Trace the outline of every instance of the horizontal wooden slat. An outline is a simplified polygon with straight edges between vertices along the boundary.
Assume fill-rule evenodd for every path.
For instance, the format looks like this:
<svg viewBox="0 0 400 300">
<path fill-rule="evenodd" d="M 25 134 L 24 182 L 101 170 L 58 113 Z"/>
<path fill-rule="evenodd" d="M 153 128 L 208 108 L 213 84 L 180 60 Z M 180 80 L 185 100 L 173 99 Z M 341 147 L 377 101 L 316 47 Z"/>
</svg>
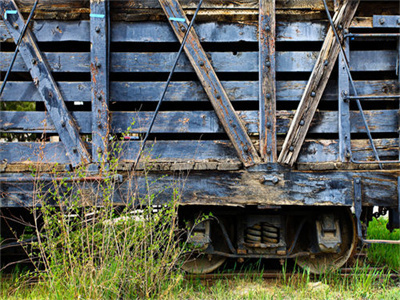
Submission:
<svg viewBox="0 0 400 300">
<path fill-rule="evenodd" d="M 223 133 L 224 131 L 213 111 L 176 111 L 172 112 L 160 112 L 157 117 L 152 132 L 155 133 Z M 0 129 L 9 132 L 42 132 L 55 133 L 54 127 L 49 119 L 44 112 L 26 112 L 4 111 L 0 113 Z M 144 133 L 148 128 L 149 122 L 153 115 L 153 112 L 111 112 L 111 128 L 114 133 L 118 133 L 125 132 L 129 126 L 132 128 L 132 132 L 139 133 Z M 397 132 L 398 114 L 398 110 L 383 110 L 379 111 L 365 111 L 366 118 L 371 132 L 380 133 Z M 337 133 L 337 112 L 318 112 L 315 116 L 312 123 L 310 133 Z M 258 111 L 238 111 L 240 117 L 244 122 L 249 133 L 258 133 Z M 91 133 L 91 117 L 89 112 L 73 112 L 72 114 L 77 121 L 81 133 Z M 293 116 L 293 112 L 283 111 L 277 111 L 277 134 L 283 134 L 287 132 L 289 123 Z M 351 114 L 352 126 L 351 133 L 366 132 L 359 113 L 354 111 Z"/>
<path fill-rule="evenodd" d="M 41 0 L 38 6 L 38 10 L 57 11 L 66 11 L 74 9 L 78 9 L 89 8 L 87 1 L 81 0 Z M 206 9 L 228 8 L 233 9 L 258 9 L 258 0 L 237 0 L 233 1 L 217 0 L 206 0 L 201 8 Z M 276 7 L 280 9 L 294 9 L 323 10 L 324 7 L 320 0 L 276 0 Z M 159 2 L 156 0 L 136 0 L 132 1 L 115 1 L 111 6 L 116 10 L 143 9 L 161 9 Z M 28 10 L 32 5 L 34 1 L 32 0 L 17 0 L 16 3 L 21 10 Z M 183 8 L 188 9 L 193 9 L 197 7 L 197 2 L 192 0 L 181 0 L 180 2 Z M 328 2 L 331 8 L 334 2 L 330 0 Z"/>
<path fill-rule="evenodd" d="M 113 53 L 111 71 L 114 72 L 169 72 L 176 57 L 176 53 L 167 52 L 165 53 Z M 351 54 L 350 66 L 352 71 L 393 71 L 396 67 L 397 51 L 384 50 L 382 51 L 353 51 Z M 209 53 L 215 69 L 218 72 L 258 72 L 258 52 L 239 52 L 234 54 L 230 52 L 212 52 Z M 47 52 L 45 55 L 53 72 L 89 72 L 90 62 L 89 57 L 89 53 L 59 53 Z M 311 72 L 319 52 L 313 52 L 277 52 L 277 72 Z M 12 57 L 12 52 L 0 52 L 0 71 L 7 71 Z M 186 57 L 181 57 L 175 72 L 194 72 Z M 12 71 L 19 72 L 26 72 L 27 69 L 20 56 L 18 56 Z"/>
<path fill-rule="evenodd" d="M 111 82 L 111 101 L 158 101 L 166 82 Z M 192 81 L 186 82 L 171 82 L 168 88 L 164 101 L 209 101 L 200 83 Z M 8 81 L 0 101 L 42 101 L 33 82 L 18 82 Z M 222 83 L 231 101 L 258 101 L 258 81 L 223 81 Z M 374 80 L 369 81 L 354 81 L 359 95 L 396 95 L 399 91 L 399 84 L 397 80 Z M 58 85 L 64 97 L 65 101 L 79 101 L 90 102 L 90 82 L 58 82 Z M 299 101 L 307 83 L 306 81 L 277 81 L 277 101 Z M 326 101 L 338 101 L 337 86 L 337 81 L 330 81 L 321 100 Z"/>
<path fill-rule="evenodd" d="M 111 37 L 113 42 L 144 42 L 148 43 L 155 42 L 178 42 L 168 23 L 164 22 L 117 22 L 112 24 L 112 33 Z M 71 41 L 89 42 L 90 28 L 89 21 L 49 21 L 37 21 L 33 22 L 33 32 L 39 42 L 48 42 Z M 197 34 L 202 42 L 237 42 L 241 41 L 250 42 L 257 42 L 257 24 L 227 23 L 207 23 L 194 24 Z M 294 41 L 298 42 L 303 41 L 323 41 L 326 34 L 327 26 L 327 22 L 282 22 L 277 22 L 277 36 L 276 41 L 281 42 Z M 5 40 L 12 39 L 6 29 L 2 20 L 0 20 L 0 39 Z"/>
<path fill-rule="evenodd" d="M 240 162 L 232 145 L 229 140 L 207 141 L 172 141 L 160 141 L 154 142 L 150 141 L 146 144 L 144 152 L 151 162 L 200 162 L 207 163 L 209 168 L 215 168 L 218 162 L 228 161 L 239 164 Z M 57 163 L 64 164 L 69 163 L 63 144 L 58 142 L 54 143 L 22 142 L 15 142 L 11 143 L 1 143 L 0 152 L 1 157 L 7 159 L 8 163 Z M 306 140 L 299 157 L 299 163 L 320 163 L 324 162 L 337 161 L 338 149 L 338 140 Z M 352 140 L 352 146 L 354 159 L 363 161 L 374 160 L 374 155 L 372 151 L 368 140 Z M 398 139 L 376 139 L 374 141 L 380 157 L 396 157 L 398 153 Z M 134 161 L 139 150 L 140 145 L 140 141 L 130 141 L 121 143 L 121 152 L 120 161 Z M 278 149 L 281 147 L 281 140 Z"/>
</svg>

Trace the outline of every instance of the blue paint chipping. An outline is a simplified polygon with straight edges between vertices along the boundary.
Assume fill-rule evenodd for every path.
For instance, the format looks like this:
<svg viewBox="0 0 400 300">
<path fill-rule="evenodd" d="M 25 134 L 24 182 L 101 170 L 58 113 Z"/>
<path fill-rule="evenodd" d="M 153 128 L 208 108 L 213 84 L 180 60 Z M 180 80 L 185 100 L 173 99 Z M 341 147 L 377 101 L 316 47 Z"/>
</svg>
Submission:
<svg viewBox="0 0 400 300">
<path fill-rule="evenodd" d="M 7 16 L 13 14 L 17 14 L 17 10 L 6 10 L 5 14 L 4 15 L 5 20 L 7 20 Z"/>
<path fill-rule="evenodd" d="M 90 14 L 90 17 L 95 18 L 105 18 L 105 15 L 103 14 Z"/>
<path fill-rule="evenodd" d="M 186 22 L 185 18 L 180 18 L 170 17 L 169 20 L 172 21 L 182 22 L 185 23 Z"/>
</svg>

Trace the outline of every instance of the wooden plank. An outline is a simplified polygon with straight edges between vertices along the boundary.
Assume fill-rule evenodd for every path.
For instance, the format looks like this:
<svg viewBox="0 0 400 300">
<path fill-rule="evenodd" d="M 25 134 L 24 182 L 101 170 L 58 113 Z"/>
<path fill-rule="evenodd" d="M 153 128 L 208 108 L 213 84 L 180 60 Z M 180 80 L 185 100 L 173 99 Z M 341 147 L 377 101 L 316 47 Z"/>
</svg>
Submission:
<svg viewBox="0 0 400 300">
<path fill-rule="evenodd" d="M 321 51 L 309 80 L 307 86 L 292 122 L 281 152 L 278 159 L 281 164 L 292 166 L 296 161 L 302 145 L 320 100 L 336 61 L 341 45 L 337 42 L 334 34 L 332 28 L 330 28 L 323 45 Z M 348 28 L 353 18 L 360 1 L 344 1 L 338 10 L 333 19 L 335 26 L 341 25 L 344 28 Z M 342 30 L 338 30 L 338 34 L 342 35 Z"/>
<path fill-rule="evenodd" d="M 52 11 L 66 11 L 75 9 L 80 10 L 90 7 L 86 0 L 58 0 L 56 3 L 52 0 L 41 0 L 38 7 L 38 10 Z M 209 0 L 204 3 L 204 8 L 214 9 L 218 8 L 243 9 L 258 9 L 258 0 L 238 0 L 234 1 L 214 0 Z M 277 8 L 284 9 L 296 9 L 319 10 L 323 10 L 324 7 L 319 0 L 277 0 Z M 161 7 L 157 0 L 148 0 L 144 1 L 140 0 L 136 0 L 132 1 L 115 1 L 112 8 L 121 10 L 136 9 L 160 9 Z M 27 12 L 34 2 L 33 0 L 19 0 L 15 1 L 21 6 L 22 11 Z M 192 0 L 181 0 L 182 7 L 186 9 L 195 9 L 197 5 L 197 2 Z M 328 1 L 331 8 L 333 5 L 333 1 Z"/>
<path fill-rule="evenodd" d="M 259 136 L 260 144 L 260 150 L 261 156 L 265 162 L 276 162 L 277 157 L 276 140 L 276 71 L 275 48 L 276 25 L 275 10 L 275 0 L 260 0 L 259 23 L 259 88 L 260 94 L 259 99 L 260 123 Z"/>
<path fill-rule="evenodd" d="M 186 43 L 184 49 L 187 56 L 207 94 L 215 111 L 227 134 L 234 146 L 240 159 L 246 167 L 259 163 L 260 159 L 244 127 L 236 113 L 224 89 L 217 76 L 215 71 L 200 42 L 198 37 L 193 28 L 188 33 Z M 182 8 L 177 0 L 159 0 L 160 4 L 169 20 L 174 31 L 181 43 L 186 33 L 188 21 Z M 171 20 L 170 17 L 185 19 L 185 23 Z"/>
<path fill-rule="evenodd" d="M 26 66 L 29 70 L 35 84 L 45 104 L 47 111 L 53 122 L 61 139 L 65 146 L 73 166 L 90 162 L 90 156 L 79 134 L 79 130 L 68 111 L 61 94 L 53 77 L 45 59 L 40 51 L 33 35 L 28 28 L 21 42 L 19 49 L 20 57 L 22 57 Z M 5 23 L 9 31 L 13 37 L 16 44 L 24 26 L 25 22 L 14 1 L 4 2 L 3 0 L 0 4 L 0 12 L 4 20 L 4 12 L 8 10 L 16 10 L 18 14 L 8 15 Z"/>
<path fill-rule="evenodd" d="M 111 72 L 168 72 L 172 66 L 173 62 L 176 57 L 176 53 L 172 52 L 152 53 L 133 53 L 113 52 L 111 60 Z M 352 71 L 394 71 L 396 68 L 397 50 L 382 50 L 380 51 L 353 51 L 351 57 L 351 64 L 350 66 Z M 213 63 L 216 72 L 258 72 L 258 52 L 239 52 L 235 53 L 229 52 L 210 52 L 208 54 Z M 54 52 L 43 53 L 50 67 L 53 72 L 90 72 L 90 54 L 83 52 L 72 53 Z M 276 66 L 277 72 L 311 72 L 317 59 L 318 52 L 309 51 L 301 52 L 285 52 L 276 52 Z M 4 72 L 7 70 L 13 54 L 9 52 L 0 52 L 0 71 Z M 186 57 L 182 56 L 178 63 L 176 72 L 193 72 L 193 69 Z M 16 72 L 27 72 L 28 70 L 22 59 L 23 58 L 17 57 L 13 70 Z"/>
<path fill-rule="evenodd" d="M 173 133 L 177 134 L 194 133 L 224 133 L 224 129 L 213 111 L 166 111 L 159 113 L 154 125 L 153 133 Z M 55 128 L 50 119 L 44 112 L 28 112 L 2 111 L 0 114 L 0 128 L 5 132 L 17 132 L 56 133 Z M 114 133 L 120 133 L 125 132 L 129 126 L 132 133 L 146 133 L 148 125 L 152 116 L 152 112 L 110 112 L 111 131 Z M 393 133 L 397 132 L 397 110 L 381 110 L 377 111 L 365 111 L 366 117 L 372 133 Z M 323 134 L 338 133 L 338 116 L 337 112 L 329 111 L 331 112 L 318 112 L 315 116 L 311 124 L 310 133 L 318 133 Z M 258 111 L 239 111 L 238 114 L 244 125 L 248 133 L 258 133 L 259 130 Z M 92 133 L 90 112 L 73 112 L 72 115 L 76 120 L 82 134 Z M 277 111 L 277 134 L 285 134 L 288 130 L 289 123 L 294 113 L 291 111 Z M 351 116 L 352 124 L 351 133 L 366 133 L 362 120 L 358 111 L 352 111 Z"/>
<path fill-rule="evenodd" d="M 168 23 L 164 22 L 113 22 L 112 27 L 112 42 L 120 42 L 173 43 L 177 41 L 176 37 L 173 32 Z M 36 37 L 38 42 L 80 41 L 81 42 L 88 42 L 90 39 L 90 25 L 88 21 L 67 21 L 40 20 L 36 21 L 32 21 L 32 32 Z M 194 25 L 197 33 L 202 42 L 257 42 L 257 26 L 254 24 L 206 22 Z M 276 41 L 281 42 L 323 41 L 325 37 L 327 29 L 327 22 L 289 22 L 281 21 L 276 23 Z M 0 40 L 6 41 L 11 38 L 2 20 L 0 20 Z"/>
<path fill-rule="evenodd" d="M 229 140 L 201 141 L 186 141 L 182 140 L 176 141 L 166 141 L 160 140 L 155 142 L 149 141 L 145 148 L 144 152 L 151 163 L 173 162 L 204 163 L 203 168 L 210 169 L 216 169 L 219 162 L 230 162 L 234 164 L 240 164 L 234 148 Z M 7 159 L 9 165 L 18 163 L 27 165 L 39 163 L 44 164 L 51 164 L 55 163 L 64 164 L 70 164 L 69 160 L 62 143 L 24 142 L 15 142 L 11 143 L 3 143 L 0 149 L 0 155 L 3 159 Z M 330 140 L 322 139 L 320 140 L 306 140 L 299 156 L 299 163 L 313 163 L 336 162 L 338 154 L 338 140 Z M 398 151 L 398 139 L 374 139 L 380 157 L 391 158 L 396 158 Z M 352 146 L 354 159 L 366 161 L 375 159 L 368 140 L 352 140 Z M 135 161 L 137 151 L 139 151 L 140 141 L 130 141 L 121 143 L 120 163 Z"/>
<path fill-rule="evenodd" d="M 345 58 L 340 52 L 339 56 L 338 67 L 338 88 L 339 94 L 338 101 L 338 105 L 339 141 L 339 160 L 343 162 L 348 162 L 351 157 L 351 135 L 350 108 L 350 104 L 349 100 L 344 97 L 350 96 L 350 84 L 349 77 L 347 73 L 345 62 Z M 350 59 L 350 46 L 349 39 L 344 40 L 344 50 L 347 59 Z M 356 93 L 359 93 L 358 89 Z M 351 91 L 352 93 L 355 91 Z"/>
<path fill-rule="evenodd" d="M 108 137 L 110 129 L 109 126 L 109 110 L 108 108 L 110 95 L 109 88 L 110 51 L 109 46 L 109 8 L 106 1 L 91 0 L 90 3 L 91 12 L 90 27 L 91 53 L 90 51 L 91 89 L 92 129 L 92 156 L 94 162 L 101 162 L 105 163 L 108 159 Z"/>
<path fill-rule="evenodd" d="M 163 88 L 165 84 L 164 82 L 111 82 L 111 101 L 116 102 L 136 101 L 139 102 L 158 101 Z M 171 82 L 164 101 L 209 101 L 207 96 L 199 82 L 195 81 Z M 258 85 L 258 81 L 221 81 L 222 84 L 232 102 L 237 101 L 258 101 L 259 97 Z M 40 96 L 32 82 L 24 82 L 8 81 L 0 101 L 42 101 Z M 366 81 L 354 81 L 358 92 L 363 95 L 396 95 L 399 90 L 399 84 L 397 80 L 370 80 Z M 90 82 L 65 82 L 61 81 L 57 83 L 62 94 L 66 102 L 77 101 L 90 102 Z M 276 81 L 277 91 L 277 101 L 300 101 L 304 90 L 308 81 Z M 337 101 L 338 97 L 336 81 L 329 81 L 322 97 L 321 101 Z M 395 99 L 388 99 L 384 101 L 398 101 Z M 380 101 L 379 100 L 362 100 L 365 101 Z"/>
</svg>

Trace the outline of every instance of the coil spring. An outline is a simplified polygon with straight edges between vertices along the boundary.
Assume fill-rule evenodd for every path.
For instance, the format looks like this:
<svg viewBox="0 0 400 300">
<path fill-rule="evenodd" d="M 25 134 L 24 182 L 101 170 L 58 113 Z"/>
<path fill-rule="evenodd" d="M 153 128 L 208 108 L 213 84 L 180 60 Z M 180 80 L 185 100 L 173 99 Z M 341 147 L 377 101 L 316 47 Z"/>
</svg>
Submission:
<svg viewBox="0 0 400 300">
<path fill-rule="evenodd" d="M 262 239 L 263 243 L 278 243 L 279 241 L 279 228 L 275 226 L 268 223 L 262 223 Z"/>
<path fill-rule="evenodd" d="M 261 243 L 262 241 L 262 227 L 258 224 L 255 225 L 247 228 L 246 241 L 246 242 L 251 243 Z"/>
</svg>

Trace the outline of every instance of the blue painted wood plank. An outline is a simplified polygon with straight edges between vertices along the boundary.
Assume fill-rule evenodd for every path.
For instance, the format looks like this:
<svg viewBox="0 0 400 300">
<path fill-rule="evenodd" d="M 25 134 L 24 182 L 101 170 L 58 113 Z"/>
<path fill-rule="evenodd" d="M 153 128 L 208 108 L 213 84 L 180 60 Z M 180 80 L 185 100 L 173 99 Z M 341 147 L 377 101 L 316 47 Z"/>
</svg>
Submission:
<svg viewBox="0 0 400 300">
<path fill-rule="evenodd" d="M 163 53 L 112 53 L 112 59 L 111 72 L 168 72 L 172 66 L 176 53 L 165 52 Z M 393 50 L 382 50 L 380 51 L 352 51 L 350 64 L 352 71 L 396 71 L 397 51 Z M 216 72 L 258 72 L 258 52 L 239 52 L 234 54 L 231 52 L 211 52 L 209 54 L 214 66 Z M 49 52 L 43 53 L 53 72 L 90 72 L 90 57 L 89 53 L 80 52 L 78 53 L 54 53 Z M 318 56 L 318 52 L 302 52 L 277 52 L 276 61 L 277 72 L 311 72 Z M 0 71 L 6 72 L 12 56 L 11 52 L 0 52 Z M 193 72 L 193 69 L 186 57 L 181 57 L 177 67 L 176 72 Z M 16 72 L 27 72 L 28 69 L 21 58 L 18 56 L 13 69 Z"/>
<path fill-rule="evenodd" d="M 111 101 L 123 102 L 128 101 L 148 102 L 149 101 L 158 101 L 165 83 L 163 82 L 128 82 L 111 82 Z M 200 83 L 195 81 L 182 81 L 180 82 L 171 82 L 165 97 L 164 101 L 209 101 Z M 40 96 L 33 82 L 24 82 L 8 81 L 0 101 L 42 101 Z M 221 81 L 231 101 L 258 101 L 258 81 Z M 394 95 L 398 93 L 399 88 L 399 84 L 397 80 L 369 80 L 367 81 L 355 81 L 356 87 L 360 94 L 365 95 L 372 95 L 376 94 L 389 95 Z M 65 101 L 82 101 L 87 102 L 91 101 L 90 96 L 90 82 L 65 82 L 61 81 L 57 83 Z M 302 94 L 307 83 L 306 81 L 276 81 L 277 89 L 277 101 L 300 101 Z M 337 88 L 337 81 L 329 81 L 326 89 L 322 97 L 321 101 L 337 101 L 338 97 Z M 394 99 L 385 101 L 398 101 Z"/>
<path fill-rule="evenodd" d="M 155 121 L 153 133 L 223 133 L 224 131 L 214 111 L 161 111 Z M 40 133 L 42 132 L 55 133 L 55 128 L 49 117 L 43 112 L 30 112 L 0 111 L 0 130 L 6 132 L 35 132 Z M 111 132 L 116 133 L 121 133 L 126 131 L 128 127 L 132 127 L 132 133 L 145 133 L 153 113 L 151 112 L 110 112 Z M 372 133 L 393 133 L 397 132 L 397 110 L 382 110 L 378 111 L 365 111 L 366 117 Z M 337 112 L 329 111 L 320 111 L 315 116 L 311 124 L 310 133 L 338 133 L 338 119 Z M 259 128 L 258 123 L 258 111 L 239 111 L 238 114 L 244 125 L 248 133 L 258 133 Z M 72 112 L 72 115 L 76 121 L 82 134 L 91 133 L 91 112 Z M 287 130 L 294 113 L 291 111 L 277 111 L 277 134 L 285 134 Z M 358 111 L 351 111 L 351 133 L 365 133 L 365 129 Z"/>
</svg>

